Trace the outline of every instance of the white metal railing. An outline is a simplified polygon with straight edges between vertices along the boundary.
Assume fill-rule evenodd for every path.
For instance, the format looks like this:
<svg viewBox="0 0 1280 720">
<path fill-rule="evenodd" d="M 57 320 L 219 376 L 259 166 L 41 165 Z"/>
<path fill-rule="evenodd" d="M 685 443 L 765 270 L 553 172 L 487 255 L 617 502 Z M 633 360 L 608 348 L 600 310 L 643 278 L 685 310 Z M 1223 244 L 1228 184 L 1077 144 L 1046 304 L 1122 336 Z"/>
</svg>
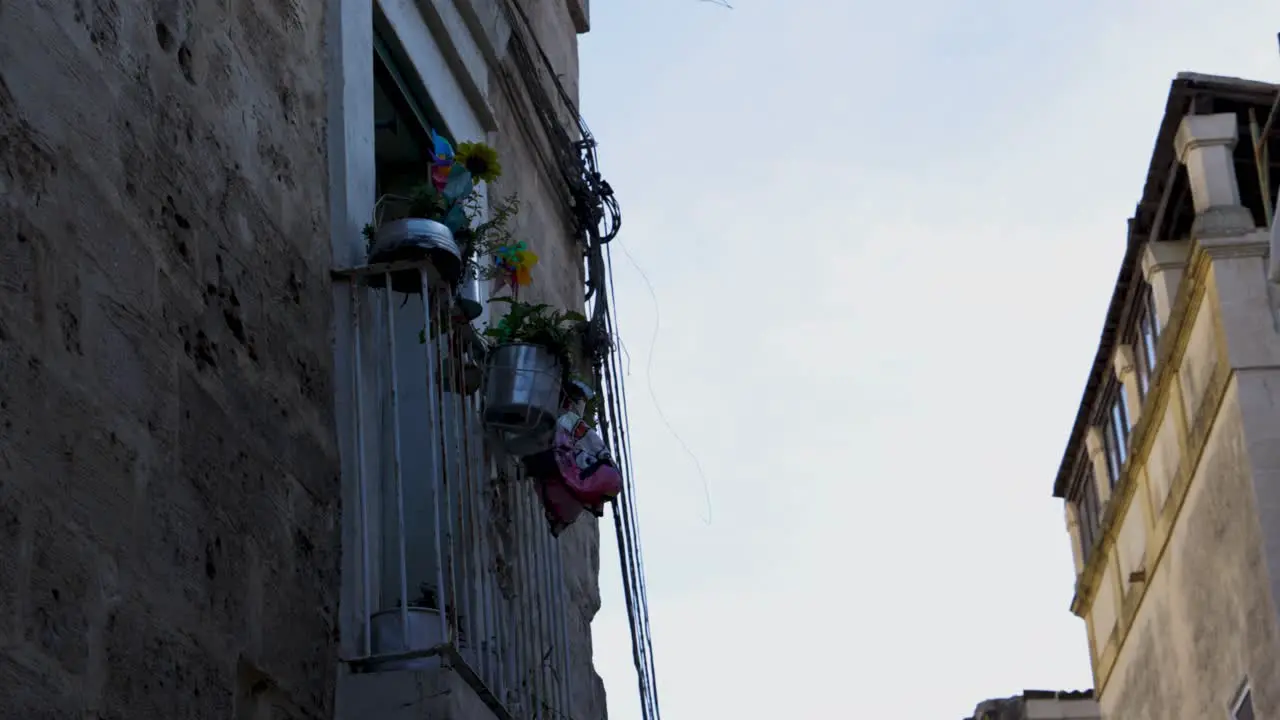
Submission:
<svg viewBox="0 0 1280 720">
<path fill-rule="evenodd" d="M 535 720 L 568 719 L 572 688 L 566 583 L 560 545 L 548 530 L 535 489 L 511 461 L 492 455 L 480 423 L 484 345 L 468 323 L 454 321 L 452 293 L 427 264 L 410 262 L 368 266 L 338 273 L 349 281 L 354 399 L 353 415 L 358 537 L 360 652 L 351 664 L 357 672 L 450 667 L 461 673 L 500 716 Z M 420 275 L 421 295 L 399 293 L 407 273 Z"/>
</svg>

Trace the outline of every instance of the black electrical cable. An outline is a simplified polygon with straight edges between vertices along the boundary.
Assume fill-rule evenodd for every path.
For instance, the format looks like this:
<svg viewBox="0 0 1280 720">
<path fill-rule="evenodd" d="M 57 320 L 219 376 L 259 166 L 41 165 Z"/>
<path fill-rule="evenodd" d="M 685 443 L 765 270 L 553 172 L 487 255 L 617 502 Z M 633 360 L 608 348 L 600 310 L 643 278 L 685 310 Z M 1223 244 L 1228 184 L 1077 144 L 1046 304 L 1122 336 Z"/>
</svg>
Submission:
<svg viewBox="0 0 1280 720">
<path fill-rule="evenodd" d="M 654 694 L 653 699 L 656 714 L 658 704 L 657 681 L 653 650 L 651 628 L 648 610 L 647 586 L 638 510 L 635 504 L 634 491 L 631 497 L 635 540 L 635 551 L 640 587 L 642 609 L 649 662 L 650 683 Z M 613 270 L 611 249 L 606 247 L 604 251 L 610 302 L 613 313 L 613 328 L 618 328 L 616 294 L 616 286 L 613 281 Z M 619 396 L 622 415 L 622 428 L 627 437 L 630 433 L 628 399 L 625 383 L 625 373 L 619 373 L 618 382 Z M 633 477 L 633 462 L 630 443 L 624 440 L 628 476 Z"/>
</svg>

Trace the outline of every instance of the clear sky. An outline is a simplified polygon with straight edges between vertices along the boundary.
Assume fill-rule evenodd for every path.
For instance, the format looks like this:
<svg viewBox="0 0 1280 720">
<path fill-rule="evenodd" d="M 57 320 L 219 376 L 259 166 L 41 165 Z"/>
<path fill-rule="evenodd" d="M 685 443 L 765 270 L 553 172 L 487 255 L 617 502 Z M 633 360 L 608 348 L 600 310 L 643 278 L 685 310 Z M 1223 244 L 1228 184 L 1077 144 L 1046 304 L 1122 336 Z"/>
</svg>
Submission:
<svg viewBox="0 0 1280 720">
<path fill-rule="evenodd" d="M 857 0 L 733 0 L 733 11 L 699 0 L 592 0 L 592 31 L 582 39 L 582 106 L 625 214 L 615 259 L 623 337 L 632 359 L 628 380 L 638 493 L 663 712 L 666 720 L 861 718 L 944 720 L 966 717 L 978 701 L 1030 689 L 1090 688 L 1084 624 L 1069 612 L 1073 580 L 1062 506 L 1050 490 L 1094 350 L 1170 83 L 1179 70 L 1280 80 L 1280 4 L 1259 0 L 1025 0 L 861 2 Z M 602 588 L 605 606 L 596 621 L 596 661 L 609 691 L 611 720 L 639 719 L 611 524 L 603 523 Z M 697 456 L 710 489 L 713 515 L 707 525 L 702 477 L 661 415 Z"/>
</svg>

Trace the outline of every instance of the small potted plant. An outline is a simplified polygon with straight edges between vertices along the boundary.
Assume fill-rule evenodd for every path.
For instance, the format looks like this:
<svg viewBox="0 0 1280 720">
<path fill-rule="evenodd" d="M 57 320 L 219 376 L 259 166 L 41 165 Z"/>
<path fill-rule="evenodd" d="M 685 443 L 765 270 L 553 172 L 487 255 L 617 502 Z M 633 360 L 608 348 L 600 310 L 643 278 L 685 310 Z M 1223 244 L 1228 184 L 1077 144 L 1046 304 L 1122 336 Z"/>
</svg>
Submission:
<svg viewBox="0 0 1280 720">
<path fill-rule="evenodd" d="M 503 277 L 504 269 L 502 262 L 507 253 L 505 249 L 517 246 L 510 225 L 520 206 L 519 197 L 513 194 L 494 205 L 489 219 L 459 231 L 456 236 L 461 253 L 463 269 L 457 292 L 458 306 L 464 320 L 471 321 L 480 316 L 483 309 L 481 287 L 482 282 Z M 481 211 L 479 198 L 469 206 L 469 217 L 473 220 L 479 216 Z M 486 262 L 492 254 L 494 262 Z"/>
<path fill-rule="evenodd" d="M 510 297 L 498 297 L 490 301 L 509 304 L 509 311 L 497 324 L 485 330 L 484 335 L 496 344 L 489 354 L 486 370 L 484 423 L 502 446 L 513 455 L 528 455 L 547 449 L 553 439 L 560 412 L 562 388 L 569 385 L 574 356 L 586 318 L 578 312 L 555 309 L 546 304 L 522 302 Z"/>
<path fill-rule="evenodd" d="M 429 178 L 410 189 L 407 195 L 387 195 L 378 200 L 378 214 L 384 213 L 388 206 L 398 206 L 394 220 L 379 221 L 371 228 L 366 228 L 366 236 L 370 237 L 370 263 L 381 263 L 429 258 L 441 278 L 452 285 L 457 285 L 464 268 L 464 254 L 456 236 L 470 228 L 478 202 L 476 190 L 478 183 L 495 180 L 501 172 L 494 149 L 482 143 L 461 143 L 456 151 L 448 141 L 433 131 Z M 392 274 L 393 289 L 400 292 L 421 292 L 421 285 L 417 270 Z M 380 286 L 376 276 L 371 284 Z"/>
</svg>

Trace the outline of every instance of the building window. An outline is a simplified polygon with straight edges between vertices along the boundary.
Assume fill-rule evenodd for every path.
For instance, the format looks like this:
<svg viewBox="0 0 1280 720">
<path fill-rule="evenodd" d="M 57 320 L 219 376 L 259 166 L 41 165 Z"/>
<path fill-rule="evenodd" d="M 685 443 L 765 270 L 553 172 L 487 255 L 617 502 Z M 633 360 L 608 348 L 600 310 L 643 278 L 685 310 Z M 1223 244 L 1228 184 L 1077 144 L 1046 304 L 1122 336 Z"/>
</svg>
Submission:
<svg viewBox="0 0 1280 720">
<path fill-rule="evenodd" d="M 1107 414 L 1104 420 L 1103 434 L 1109 473 L 1109 483 L 1112 488 L 1119 482 L 1120 474 L 1127 459 L 1130 415 L 1122 388 L 1118 382 L 1113 384 L 1109 395 L 1110 399 L 1107 405 Z"/>
<path fill-rule="evenodd" d="M 1092 462 L 1083 457 L 1077 460 L 1077 470 L 1069 496 L 1076 509 L 1079 531 L 1082 560 L 1087 565 L 1099 537 L 1101 521 L 1101 505 Z"/>
<path fill-rule="evenodd" d="M 1232 708 L 1232 716 L 1233 720 L 1255 720 L 1255 714 L 1252 700 L 1251 689 L 1246 685 L 1239 694 Z"/>
<path fill-rule="evenodd" d="M 1139 301 L 1139 307 L 1134 330 L 1136 337 L 1135 347 L 1136 353 L 1137 373 L 1140 395 L 1144 400 L 1155 377 L 1157 344 L 1160 330 L 1154 304 L 1154 297 L 1150 286 L 1144 286 Z"/>
</svg>

